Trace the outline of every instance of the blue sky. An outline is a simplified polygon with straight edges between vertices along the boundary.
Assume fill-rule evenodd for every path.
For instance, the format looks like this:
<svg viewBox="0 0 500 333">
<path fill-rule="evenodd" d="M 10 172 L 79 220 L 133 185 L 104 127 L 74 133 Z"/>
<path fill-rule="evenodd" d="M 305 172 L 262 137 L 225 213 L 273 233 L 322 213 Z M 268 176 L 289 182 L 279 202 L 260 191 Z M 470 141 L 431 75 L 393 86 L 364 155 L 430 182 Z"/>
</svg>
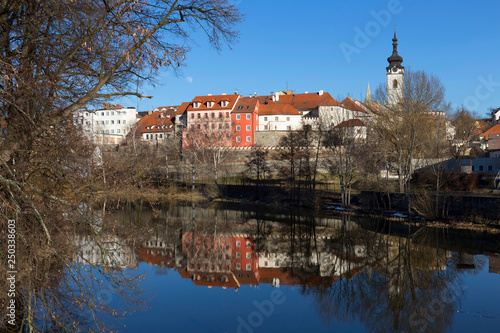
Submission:
<svg viewBox="0 0 500 333">
<path fill-rule="evenodd" d="M 454 106 L 463 105 L 485 117 L 491 107 L 500 107 L 500 27 L 499 23 L 500 1 L 484 0 L 479 2 L 442 0 L 335 1 L 263 0 L 235 0 L 246 19 L 239 27 L 241 35 L 238 43 L 220 53 L 209 47 L 201 33 L 194 34 L 197 45 L 193 45 L 179 77 L 167 70 L 158 78 L 156 87 L 142 87 L 143 94 L 155 96 L 151 100 L 130 98 L 121 101 L 123 105 L 138 107 L 142 110 L 189 101 L 196 95 L 231 93 L 236 90 L 243 95 L 256 93 L 261 95 L 289 88 L 297 93 L 326 90 L 335 98 L 350 96 L 359 99 L 364 98 L 368 81 L 373 92 L 378 85 L 385 82 L 386 59 L 391 55 L 393 31 L 396 24 L 399 43 L 398 51 L 404 60 L 403 65 L 414 70 L 424 70 L 439 77 L 446 88 L 446 98 Z"/>
</svg>

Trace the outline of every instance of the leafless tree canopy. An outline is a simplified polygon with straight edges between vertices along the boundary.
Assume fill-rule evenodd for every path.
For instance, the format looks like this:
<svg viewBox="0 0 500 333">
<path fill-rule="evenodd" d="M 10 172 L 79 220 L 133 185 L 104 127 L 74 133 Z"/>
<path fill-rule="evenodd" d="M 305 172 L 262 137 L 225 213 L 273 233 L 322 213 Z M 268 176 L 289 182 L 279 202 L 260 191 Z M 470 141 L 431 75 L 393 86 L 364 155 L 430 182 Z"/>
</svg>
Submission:
<svg viewBox="0 0 500 333">
<path fill-rule="evenodd" d="M 38 1 L 4 0 L 0 2 L 0 130 L 0 202 L 2 223 L 10 219 L 17 220 L 18 258 L 19 281 L 24 281 L 24 285 L 18 289 L 19 302 L 32 305 L 50 279 L 46 271 L 55 265 L 66 264 L 73 254 L 75 232 L 95 233 L 93 227 L 86 222 L 75 222 L 75 212 L 82 201 L 90 202 L 94 193 L 92 184 L 95 174 L 92 157 L 93 147 L 82 140 L 82 135 L 71 119 L 73 112 L 114 97 L 129 95 L 142 96 L 136 90 L 137 81 L 154 83 L 156 75 L 163 68 L 177 70 L 186 58 L 194 31 L 200 30 L 207 35 L 211 45 L 217 49 L 234 42 L 237 37 L 235 26 L 243 17 L 229 0 L 90 0 Z M 35 308 L 30 306 L 26 321 L 21 314 L 19 323 L 28 324 L 31 330 L 37 329 L 33 319 Z"/>
</svg>

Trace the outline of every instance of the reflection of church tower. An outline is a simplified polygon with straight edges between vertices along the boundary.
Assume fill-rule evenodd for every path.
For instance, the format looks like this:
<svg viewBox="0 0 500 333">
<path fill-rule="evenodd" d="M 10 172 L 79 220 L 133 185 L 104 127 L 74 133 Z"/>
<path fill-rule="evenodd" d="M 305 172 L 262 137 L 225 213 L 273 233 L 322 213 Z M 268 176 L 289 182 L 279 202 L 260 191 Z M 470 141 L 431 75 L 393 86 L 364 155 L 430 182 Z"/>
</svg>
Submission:
<svg viewBox="0 0 500 333">
<path fill-rule="evenodd" d="M 389 63 L 389 67 L 386 67 L 387 73 L 387 104 L 395 104 L 402 100 L 403 95 L 404 81 L 404 67 L 400 64 L 403 62 L 403 58 L 398 54 L 397 48 L 398 44 L 398 40 L 396 37 L 396 32 L 395 30 L 393 41 L 393 52 L 391 56 L 387 59 Z"/>
</svg>

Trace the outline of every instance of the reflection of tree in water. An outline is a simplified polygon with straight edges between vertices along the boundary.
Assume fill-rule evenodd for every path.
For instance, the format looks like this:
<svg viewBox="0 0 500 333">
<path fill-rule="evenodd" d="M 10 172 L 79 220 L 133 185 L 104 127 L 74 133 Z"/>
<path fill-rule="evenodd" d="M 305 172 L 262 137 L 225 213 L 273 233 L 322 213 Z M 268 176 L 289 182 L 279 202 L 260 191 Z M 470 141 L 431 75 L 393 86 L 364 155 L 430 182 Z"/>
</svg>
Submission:
<svg viewBox="0 0 500 333">
<path fill-rule="evenodd" d="M 366 231 L 344 231 L 337 241 L 346 244 L 354 243 L 365 247 L 367 254 L 364 271 L 354 276 L 346 275 L 339 278 L 328 288 L 309 289 L 305 294 L 312 296 L 315 301 L 317 310 L 324 321 L 337 320 L 346 322 L 358 319 L 372 332 L 445 332 L 447 328 L 451 327 L 453 316 L 463 291 L 460 285 L 459 275 L 451 253 L 440 248 L 436 235 L 420 237 L 415 242 L 410 239 L 378 234 L 368 235 Z"/>
</svg>

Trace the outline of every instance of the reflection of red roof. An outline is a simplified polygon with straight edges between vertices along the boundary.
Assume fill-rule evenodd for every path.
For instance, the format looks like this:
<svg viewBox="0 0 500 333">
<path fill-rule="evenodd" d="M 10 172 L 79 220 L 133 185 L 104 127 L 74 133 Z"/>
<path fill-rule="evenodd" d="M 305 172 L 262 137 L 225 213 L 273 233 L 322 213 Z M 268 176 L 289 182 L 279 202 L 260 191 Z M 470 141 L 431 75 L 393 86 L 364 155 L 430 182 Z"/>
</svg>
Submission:
<svg viewBox="0 0 500 333">
<path fill-rule="evenodd" d="M 154 249 L 142 247 L 136 248 L 136 253 L 142 261 L 155 265 L 164 267 L 173 268 L 174 266 L 173 255 L 172 251 L 163 249 Z"/>
<path fill-rule="evenodd" d="M 215 110 L 232 110 L 239 96 L 237 93 L 233 95 L 226 95 L 204 96 L 196 96 L 192 101 L 187 108 L 187 111 Z M 210 109 L 207 105 L 207 102 L 211 102 L 210 101 L 215 103 Z M 196 102 L 201 103 L 198 108 L 194 108 L 193 103 Z M 230 102 L 224 108 L 221 103 L 224 101 Z"/>
<path fill-rule="evenodd" d="M 195 285 L 199 286 L 216 287 L 228 288 L 239 289 L 240 285 L 233 274 L 231 272 L 227 273 L 217 273 L 195 272 L 187 272 L 183 267 L 177 267 L 177 270 L 183 279 L 191 279 Z"/>
</svg>

